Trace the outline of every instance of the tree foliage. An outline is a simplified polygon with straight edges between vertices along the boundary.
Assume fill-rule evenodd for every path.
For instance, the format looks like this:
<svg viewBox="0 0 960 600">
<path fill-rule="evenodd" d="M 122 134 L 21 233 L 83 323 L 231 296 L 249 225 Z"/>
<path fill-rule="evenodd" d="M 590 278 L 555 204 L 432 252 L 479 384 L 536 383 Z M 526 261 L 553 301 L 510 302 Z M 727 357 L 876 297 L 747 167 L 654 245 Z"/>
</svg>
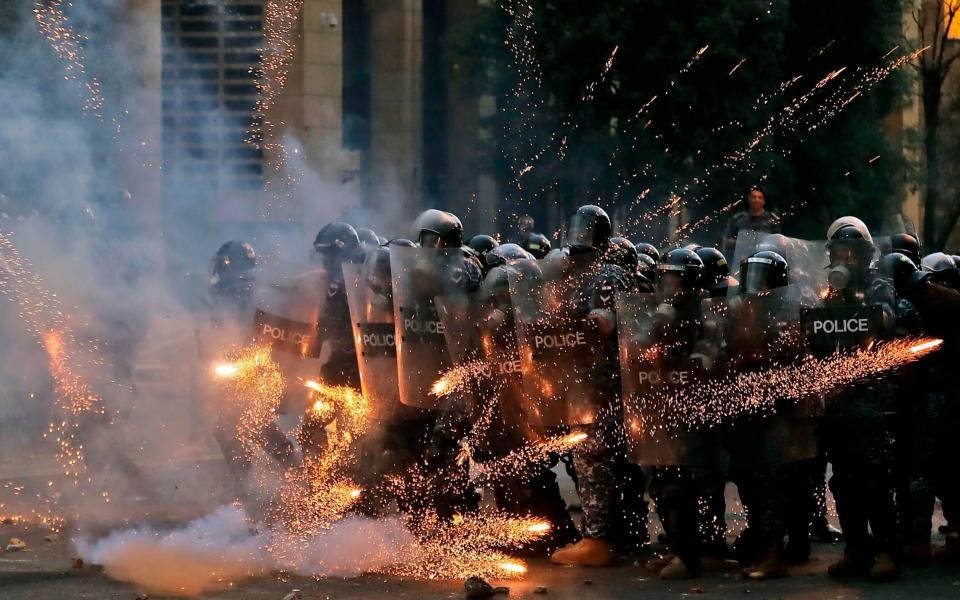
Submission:
<svg viewBox="0 0 960 600">
<path fill-rule="evenodd" d="M 507 0 L 491 8 L 460 50 L 473 59 L 480 87 L 497 98 L 498 110 L 491 120 L 488 153 L 500 184 L 503 214 L 530 212 L 556 228 L 561 217 L 581 203 L 593 202 L 611 209 L 631 235 L 659 241 L 666 239 L 679 220 L 694 225 L 680 236 L 712 241 L 749 184 L 763 182 L 773 209 L 785 212 L 785 233 L 819 239 L 832 217 L 854 212 L 878 229 L 885 214 L 901 203 L 903 165 L 898 142 L 885 126 L 885 120 L 899 104 L 904 87 L 896 75 L 853 97 L 869 70 L 884 65 L 907 50 L 893 50 L 901 38 L 902 0 L 868 0 L 852 3 L 812 0 L 697 0 L 683 3 L 666 0 L 596 0 L 585 2 Z M 846 69 L 804 101 L 800 99 L 832 71 Z M 604 76 L 604 66 L 616 49 L 611 68 Z"/>
</svg>

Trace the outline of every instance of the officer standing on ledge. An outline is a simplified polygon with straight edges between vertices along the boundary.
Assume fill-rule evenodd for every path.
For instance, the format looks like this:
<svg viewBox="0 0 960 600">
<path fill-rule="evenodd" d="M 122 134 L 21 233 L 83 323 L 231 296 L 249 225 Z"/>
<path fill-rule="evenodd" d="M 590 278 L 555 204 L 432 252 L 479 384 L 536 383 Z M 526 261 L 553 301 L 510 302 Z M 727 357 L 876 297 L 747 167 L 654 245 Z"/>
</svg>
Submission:
<svg viewBox="0 0 960 600">
<path fill-rule="evenodd" d="M 766 203 L 766 191 L 761 185 L 755 185 L 750 188 L 747 198 L 748 210 L 735 213 L 728 223 L 723 241 L 723 252 L 725 256 L 732 256 L 736 246 L 737 237 L 740 231 L 752 231 L 770 233 L 780 233 L 780 219 L 778 215 L 765 209 Z"/>
</svg>

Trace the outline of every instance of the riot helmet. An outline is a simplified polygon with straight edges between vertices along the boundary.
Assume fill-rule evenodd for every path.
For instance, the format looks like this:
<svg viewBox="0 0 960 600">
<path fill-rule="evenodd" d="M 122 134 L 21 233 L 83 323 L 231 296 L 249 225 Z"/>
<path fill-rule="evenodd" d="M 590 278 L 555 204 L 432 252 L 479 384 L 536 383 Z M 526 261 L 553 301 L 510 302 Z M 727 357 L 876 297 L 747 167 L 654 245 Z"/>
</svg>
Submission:
<svg viewBox="0 0 960 600">
<path fill-rule="evenodd" d="M 357 232 L 352 225 L 342 222 L 334 222 L 326 225 L 318 233 L 314 242 L 315 255 L 319 258 L 325 270 L 331 273 L 339 273 L 341 263 L 356 260 L 360 255 L 360 242 Z"/>
<path fill-rule="evenodd" d="M 521 247 L 532 255 L 537 259 L 542 259 L 549 253 L 552 247 L 550 240 L 545 235 L 538 233 L 529 233 L 521 243 Z"/>
<path fill-rule="evenodd" d="M 922 268 L 931 273 L 930 278 L 936 282 L 954 289 L 960 289 L 960 272 L 957 265 L 952 256 L 941 252 L 926 255 L 922 260 Z"/>
<path fill-rule="evenodd" d="M 486 253 L 494 249 L 500 245 L 498 241 L 491 236 L 481 234 L 473 236 L 467 243 L 467 246 L 473 250 L 479 255 L 482 256 Z"/>
<path fill-rule="evenodd" d="M 756 294 L 765 292 L 788 285 L 789 281 L 789 268 L 787 260 L 778 253 L 767 250 L 763 250 L 754 253 L 741 262 L 739 271 L 740 281 L 740 294 Z"/>
<path fill-rule="evenodd" d="M 621 237 L 610 238 L 610 245 L 604 257 L 605 262 L 619 266 L 629 273 L 636 273 L 639 266 L 639 254 L 632 242 L 625 238 Z"/>
<path fill-rule="evenodd" d="M 484 262 L 491 268 L 504 265 L 517 260 L 531 260 L 535 257 L 515 243 L 509 243 L 507 244 L 501 244 L 484 255 Z"/>
<path fill-rule="evenodd" d="M 463 227 L 459 218 L 451 213 L 435 209 L 428 209 L 420 214 L 415 221 L 414 228 L 418 244 L 424 248 L 455 248 L 463 246 Z"/>
<path fill-rule="evenodd" d="M 882 257 L 878 263 L 878 269 L 881 275 L 891 280 L 899 296 L 919 281 L 930 275 L 921 271 L 907 255 L 897 252 L 892 252 Z"/>
<path fill-rule="evenodd" d="M 727 284 L 730 269 L 727 261 L 723 254 L 716 248 L 708 247 L 700 247 L 694 250 L 704 263 L 704 271 L 703 284 L 705 288 L 713 288 Z"/>
<path fill-rule="evenodd" d="M 567 243 L 571 254 L 578 254 L 592 251 L 601 252 L 605 251 L 609 245 L 612 232 L 611 220 L 603 209 L 594 205 L 583 205 L 570 218 L 567 233 Z"/>
<path fill-rule="evenodd" d="M 902 254 L 911 260 L 918 268 L 921 263 L 921 245 L 917 237 L 908 233 L 899 233 L 890 236 L 890 252 Z"/>
<path fill-rule="evenodd" d="M 659 275 L 658 282 L 658 293 L 663 301 L 668 301 L 689 294 L 700 289 L 704 271 L 704 265 L 702 260 L 694 251 L 684 248 L 677 248 L 664 253 L 658 266 Z"/>
<path fill-rule="evenodd" d="M 657 264 L 652 257 L 647 254 L 638 254 L 638 270 L 637 272 L 652 283 L 656 283 L 658 279 L 658 275 Z"/>
<path fill-rule="evenodd" d="M 827 231 L 827 238 L 828 240 L 832 239 L 835 233 L 840 229 L 847 226 L 854 226 L 863 233 L 865 238 L 872 242 L 872 237 L 870 237 L 869 231 L 865 223 L 857 217 L 851 216 L 844 216 L 835 220 L 829 227 Z"/>
<path fill-rule="evenodd" d="M 660 259 L 660 251 L 654 245 L 647 242 L 636 242 L 635 246 L 639 254 L 648 256 L 653 259 L 654 263 L 658 263 Z"/>
<path fill-rule="evenodd" d="M 356 231 L 361 246 L 366 250 L 376 248 L 382 245 L 379 237 L 372 229 L 366 228 L 357 228 Z"/>
<path fill-rule="evenodd" d="M 225 243 L 219 248 L 212 259 L 210 276 L 212 286 L 222 286 L 241 281 L 248 281 L 253 280 L 257 263 L 255 251 L 249 243 L 231 240 Z"/>
</svg>

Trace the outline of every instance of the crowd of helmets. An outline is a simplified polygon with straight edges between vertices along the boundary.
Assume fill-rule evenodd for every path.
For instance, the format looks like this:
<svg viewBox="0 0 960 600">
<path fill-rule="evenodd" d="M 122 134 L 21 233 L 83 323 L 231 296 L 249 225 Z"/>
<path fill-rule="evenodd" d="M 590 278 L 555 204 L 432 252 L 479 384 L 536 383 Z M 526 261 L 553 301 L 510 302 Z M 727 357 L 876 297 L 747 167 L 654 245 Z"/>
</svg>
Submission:
<svg viewBox="0 0 960 600">
<path fill-rule="evenodd" d="M 953 316 L 960 303 L 960 257 L 939 252 L 923 255 L 919 237 L 906 231 L 875 241 L 865 223 L 854 217 L 841 217 L 830 226 L 812 268 L 822 270 L 823 288 L 806 300 L 811 306 L 876 306 L 886 335 L 932 336 L 946 340 L 942 351 L 884 381 L 837 392 L 836 409 L 814 417 L 810 424 L 818 450 L 802 460 L 742 469 L 683 465 L 658 466 L 627 464 L 624 448 L 583 449 L 583 456 L 562 457 L 581 497 L 584 527 L 573 531 L 565 507 L 549 516 L 555 522 L 551 544 L 538 548 L 558 563 L 585 566 L 611 565 L 627 554 L 644 553 L 649 569 L 667 579 L 695 577 L 714 567 L 727 568 L 737 560 L 746 578 L 787 577 L 791 566 L 811 559 L 811 541 L 845 545 L 841 558 L 829 566 L 830 576 L 897 580 L 906 566 L 940 559 L 960 563 L 960 486 L 952 475 L 960 410 L 950 406 L 955 397 L 949 376 L 957 329 Z M 340 223 L 327 224 L 316 237 L 314 249 L 324 270 L 337 273 L 345 262 L 374 264 L 373 272 L 389 272 L 391 247 L 460 250 L 466 270 L 492 277 L 499 267 L 525 261 L 548 262 L 583 256 L 627 274 L 632 289 L 617 292 L 653 294 L 656 309 L 675 317 L 680 297 L 753 298 L 795 283 L 789 239 L 774 233 L 759 238 L 731 272 L 727 256 L 717 248 L 697 245 L 664 248 L 615 236 L 610 218 L 602 208 L 587 204 L 571 215 L 562 247 L 553 247 L 548 237 L 533 230 L 532 220 L 525 221 L 519 238 L 506 244 L 487 234 L 465 238 L 461 221 L 448 211 L 426 210 L 414 223 L 412 239 L 384 239 L 371 230 Z M 256 254 L 248 243 L 228 242 L 215 254 L 212 276 L 214 294 L 249 288 L 256 266 Z M 511 505 L 518 512 L 536 512 L 548 505 L 564 506 L 549 468 L 524 482 L 514 482 L 526 499 Z M 737 485 L 747 516 L 746 528 L 731 545 L 726 539 L 724 487 L 729 480 Z M 408 439 L 407 455 L 422 455 L 431 449 L 430 432 L 440 422 L 436 415 L 425 415 L 427 438 Z M 932 544 L 934 500 L 942 502 L 944 545 Z M 664 531 L 650 545 L 647 497 L 652 499 Z M 826 479 L 832 469 L 830 484 L 841 529 L 833 528 L 827 520 Z M 738 429 L 736 435 L 763 438 L 777 421 Z M 391 286 L 388 276 L 370 285 Z"/>
</svg>

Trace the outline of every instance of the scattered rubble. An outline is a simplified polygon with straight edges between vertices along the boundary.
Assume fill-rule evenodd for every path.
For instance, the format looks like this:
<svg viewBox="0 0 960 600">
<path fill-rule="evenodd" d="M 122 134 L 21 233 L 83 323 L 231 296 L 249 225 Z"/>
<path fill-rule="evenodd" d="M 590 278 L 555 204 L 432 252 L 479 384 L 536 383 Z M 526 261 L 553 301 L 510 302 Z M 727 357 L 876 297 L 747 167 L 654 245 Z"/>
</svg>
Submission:
<svg viewBox="0 0 960 600">
<path fill-rule="evenodd" d="M 469 599 L 477 599 L 488 598 L 496 594 L 492 586 L 480 577 L 469 577 L 464 584 L 465 592 L 465 597 Z"/>
</svg>

